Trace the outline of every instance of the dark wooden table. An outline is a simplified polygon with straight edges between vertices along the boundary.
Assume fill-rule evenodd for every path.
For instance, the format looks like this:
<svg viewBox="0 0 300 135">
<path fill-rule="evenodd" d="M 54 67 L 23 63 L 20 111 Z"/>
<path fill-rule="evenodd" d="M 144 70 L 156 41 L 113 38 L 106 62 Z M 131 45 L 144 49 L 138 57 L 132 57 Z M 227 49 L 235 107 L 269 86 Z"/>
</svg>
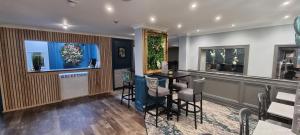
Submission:
<svg viewBox="0 0 300 135">
<path fill-rule="evenodd" d="M 170 95 L 168 95 L 167 100 L 167 119 L 169 120 L 172 116 L 174 114 L 172 110 L 172 104 L 174 103 L 173 98 L 173 80 L 176 79 L 183 78 L 191 75 L 189 74 L 191 73 L 181 72 L 174 72 L 173 74 L 159 73 L 153 75 L 159 76 L 163 78 L 168 78 L 169 82 L 169 87 Z"/>
</svg>

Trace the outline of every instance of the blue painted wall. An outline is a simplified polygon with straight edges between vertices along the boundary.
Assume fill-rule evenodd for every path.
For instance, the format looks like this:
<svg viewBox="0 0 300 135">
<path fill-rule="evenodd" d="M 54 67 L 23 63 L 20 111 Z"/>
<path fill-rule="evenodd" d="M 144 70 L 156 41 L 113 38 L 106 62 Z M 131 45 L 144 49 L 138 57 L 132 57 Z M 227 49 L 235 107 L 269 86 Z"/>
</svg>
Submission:
<svg viewBox="0 0 300 135">
<path fill-rule="evenodd" d="M 62 56 L 61 55 L 61 50 L 65 43 L 55 42 L 48 42 L 49 57 L 50 69 L 64 69 L 64 61 Z M 83 52 L 83 56 L 82 61 L 79 66 L 75 66 L 71 68 L 79 68 L 88 67 L 89 63 L 91 59 L 96 59 L 98 62 L 100 54 L 97 45 L 93 44 L 83 44 L 82 43 L 81 48 Z"/>
<path fill-rule="evenodd" d="M 148 87 L 147 89 L 145 78 L 142 76 L 137 76 L 136 74 L 135 79 L 135 106 L 138 111 L 144 111 L 144 107 L 147 94 L 148 96 L 148 105 L 150 105 L 154 103 L 157 99 L 152 98 L 148 95 L 147 90 L 148 92 Z M 161 87 L 165 87 L 166 79 L 164 78 L 156 77 L 159 78 L 159 84 Z M 159 101 L 157 102 L 161 102 L 163 104 L 165 100 L 165 98 L 161 98 L 157 100 Z M 156 76 L 151 76 L 154 77 Z"/>
</svg>

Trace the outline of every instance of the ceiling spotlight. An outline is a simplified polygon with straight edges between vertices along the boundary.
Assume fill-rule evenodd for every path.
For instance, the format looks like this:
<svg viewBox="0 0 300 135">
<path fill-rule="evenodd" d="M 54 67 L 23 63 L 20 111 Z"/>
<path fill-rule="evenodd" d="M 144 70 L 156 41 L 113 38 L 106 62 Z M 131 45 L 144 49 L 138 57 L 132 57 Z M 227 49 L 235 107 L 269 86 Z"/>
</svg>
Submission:
<svg viewBox="0 0 300 135">
<path fill-rule="evenodd" d="M 289 15 L 286 15 L 282 18 L 287 19 L 291 18 L 290 17 Z"/>
<path fill-rule="evenodd" d="M 135 33 L 131 33 L 130 35 L 135 36 Z"/>
<path fill-rule="evenodd" d="M 231 27 L 235 27 L 237 25 L 233 24 L 232 23 Z"/>
<path fill-rule="evenodd" d="M 112 6 L 110 5 L 106 5 L 105 7 L 108 12 L 110 13 L 114 12 L 114 10 Z"/>
<path fill-rule="evenodd" d="M 197 3 L 192 3 L 190 6 L 191 9 L 195 9 L 197 7 Z"/>
<path fill-rule="evenodd" d="M 220 16 L 216 16 L 215 19 L 215 21 L 220 21 L 222 18 L 222 16 L 218 15 Z"/>
<path fill-rule="evenodd" d="M 178 24 L 177 27 L 178 29 L 182 28 L 182 24 Z"/>
<path fill-rule="evenodd" d="M 200 32 L 200 29 L 197 29 L 196 32 Z"/>
<path fill-rule="evenodd" d="M 63 23 L 61 25 L 63 29 L 67 30 L 71 25 L 69 24 L 68 23 L 66 19 L 63 19 Z"/>
<path fill-rule="evenodd" d="M 153 16 L 151 17 L 150 18 L 150 22 L 155 23 L 156 22 L 156 18 Z"/>
<path fill-rule="evenodd" d="M 282 6 L 286 6 L 290 4 L 292 2 L 290 1 L 286 1 L 281 4 Z"/>
</svg>

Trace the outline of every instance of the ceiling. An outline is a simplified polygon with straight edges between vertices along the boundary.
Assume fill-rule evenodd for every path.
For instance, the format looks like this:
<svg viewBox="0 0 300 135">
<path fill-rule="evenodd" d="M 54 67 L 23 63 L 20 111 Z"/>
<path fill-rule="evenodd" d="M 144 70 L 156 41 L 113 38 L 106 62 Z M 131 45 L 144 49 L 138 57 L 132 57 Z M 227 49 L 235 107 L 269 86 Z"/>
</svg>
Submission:
<svg viewBox="0 0 300 135">
<path fill-rule="evenodd" d="M 141 24 L 166 28 L 170 36 L 175 36 L 188 34 L 192 35 L 197 34 L 204 34 L 244 29 L 287 24 L 292 24 L 294 16 L 300 15 L 300 0 L 290 0 L 290 5 L 282 6 L 282 3 L 289 0 L 81 0 L 73 7 L 65 0 L 0 0 L 0 24 L 5 25 L 15 25 L 25 27 L 32 27 L 46 29 L 63 30 L 61 26 L 64 19 L 72 26 L 66 31 L 126 37 L 132 37 L 133 30 L 132 26 Z M 106 6 L 109 5 L 113 8 L 113 12 L 108 12 Z M 150 16 L 155 17 L 156 23 L 150 23 Z M 193 10 L 191 6 L 194 2 L 198 5 Z M 216 21 L 215 19 L 216 16 L 221 16 L 222 20 Z M 182 28 L 178 30 L 177 25 L 182 23 Z M 291 16 L 287 20 L 283 17 L 287 15 Z M 118 20 L 117 25 L 112 21 Z M 231 26 L 235 23 L 235 27 Z"/>
</svg>

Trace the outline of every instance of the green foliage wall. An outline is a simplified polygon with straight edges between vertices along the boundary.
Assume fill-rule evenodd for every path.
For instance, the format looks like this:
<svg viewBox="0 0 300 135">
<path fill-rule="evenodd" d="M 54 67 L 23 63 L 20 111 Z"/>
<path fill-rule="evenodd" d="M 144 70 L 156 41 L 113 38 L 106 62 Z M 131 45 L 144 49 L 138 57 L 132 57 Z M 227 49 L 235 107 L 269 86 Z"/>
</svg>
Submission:
<svg viewBox="0 0 300 135">
<path fill-rule="evenodd" d="M 165 42 L 164 43 L 164 39 L 165 39 L 163 34 L 157 34 L 155 35 L 148 35 L 147 39 L 148 47 L 148 56 L 147 60 L 148 64 L 147 63 L 149 71 L 150 70 L 154 70 L 161 69 L 161 65 L 163 60 L 164 60 L 164 50 L 163 46 Z"/>
</svg>

